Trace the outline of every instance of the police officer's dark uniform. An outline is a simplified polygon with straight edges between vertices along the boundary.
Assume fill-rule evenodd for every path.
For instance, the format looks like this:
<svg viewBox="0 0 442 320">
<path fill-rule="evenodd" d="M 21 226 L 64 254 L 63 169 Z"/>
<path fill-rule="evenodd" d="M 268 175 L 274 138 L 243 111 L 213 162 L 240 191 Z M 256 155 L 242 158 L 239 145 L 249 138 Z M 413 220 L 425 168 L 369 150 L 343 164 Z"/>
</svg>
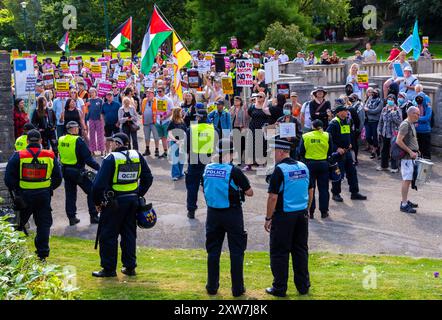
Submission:
<svg viewBox="0 0 442 320">
<path fill-rule="evenodd" d="M 189 219 L 194 219 L 197 206 L 198 191 L 202 181 L 202 177 L 205 166 L 210 161 L 210 157 L 213 152 L 215 139 L 215 130 L 213 124 L 207 123 L 207 111 L 203 109 L 198 109 L 196 115 L 198 122 L 197 124 L 193 123 L 191 125 L 187 130 L 187 142 L 188 164 L 188 169 L 186 173 L 185 181 L 187 193 L 187 215 Z"/>
<path fill-rule="evenodd" d="M 71 226 L 81 222 L 76 216 L 77 210 L 76 204 L 77 196 L 77 185 L 87 194 L 87 200 L 90 218 L 90 223 L 98 223 L 98 214 L 93 201 L 92 194 L 92 182 L 85 176 L 85 164 L 96 170 L 100 170 L 100 165 L 95 161 L 88 147 L 82 137 L 73 133 L 75 128 L 79 128 L 78 122 L 72 121 L 66 124 L 67 134 L 59 138 L 58 147 L 63 176 L 65 184 L 65 194 L 66 200 L 65 205 L 65 209 Z"/>
<path fill-rule="evenodd" d="M 277 150 L 275 150 L 277 164 L 270 178 L 268 191 L 269 195 L 265 228 L 268 232 L 270 223 L 270 256 L 271 268 L 274 279 L 272 287 L 266 289 L 267 293 L 282 297 L 286 295 L 288 277 L 289 257 L 291 253 L 293 266 L 295 286 L 300 294 L 308 294 L 310 284 L 308 266 L 308 214 L 309 194 L 311 187 L 309 177 L 309 170 L 305 164 L 294 160 L 289 157 L 291 143 L 276 136 L 274 142 L 269 145 Z M 282 156 L 278 156 L 278 150 L 285 150 Z"/>
<path fill-rule="evenodd" d="M 153 179 L 151 172 L 143 156 L 137 150 L 128 150 L 129 142 L 128 136 L 122 132 L 111 137 L 116 146 L 115 150 L 104 159 L 93 184 L 92 192 L 94 203 L 98 206 L 106 201 L 105 196 L 113 192 L 114 196 L 111 204 L 104 206 L 100 215 L 99 232 L 99 245 L 102 271 L 93 272 L 94 277 L 112 277 L 116 276 L 118 245 L 118 236 L 120 235 L 121 256 L 123 267 L 121 271 L 127 275 L 135 275 L 136 261 L 136 213 L 138 209 L 138 198 L 146 194 L 152 183 Z"/>
<path fill-rule="evenodd" d="M 357 172 L 351 152 L 350 153 L 352 143 L 351 126 L 351 122 L 347 117 L 347 109 L 344 105 L 338 104 L 335 108 L 336 117 L 330 121 L 327 131 L 331 136 L 333 147 L 333 152 L 342 149 L 343 153 L 338 161 L 338 164 L 343 178 L 344 172 L 346 176 L 350 187 L 351 199 L 356 200 L 365 200 L 368 198 L 360 194 L 359 191 Z M 338 202 L 342 202 L 343 198 L 340 196 L 341 190 L 341 180 L 332 183 L 332 199 Z"/>
<path fill-rule="evenodd" d="M 26 207 L 21 210 L 20 221 L 20 230 L 27 222 L 32 214 L 36 225 L 36 236 L 34 241 L 36 248 L 36 253 L 41 260 L 43 260 L 48 257 L 50 252 L 49 243 L 50 228 L 52 224 L 51 205 L 51 197 L 54 190 L 59 187 L 62 181 L 60 166 L 55 156 L 53 151 L 42 149 L 41 142 L 41 134 L 36 130 L 30 130 L 27 135 L 28 145 L 26 149 L 14 153 L 7 164 L 4 181 L 6 186 L 24 201 Z"/>
<path fill-rule="evenodd" d="M 309 170 L 311 183 L 312 187 L 318 186 L 319 198 L 319 208 L 322 218 L 328 217 L 329 205 L 329 163 L 327 160 L 331 155 L 332 147 L 332 143 L 329 133 L 323 131 L 323 125 L 322 121 L 317 119 L 312 122 L 313 131 L 303 134 L 300 146 L 300 155 L 301 159 L 305 159 L 305 162 Z M 310 218 L 313 219 L 316 206 L 314 192 L 310 210 Z"/>
<path fill-rule="evenodd" d="M 220 160 L 209 164 L 205 167 L 203 178 L 203 183 L 205 199 L 207 204 L 206 237 L 206 248 L 208 255 L 208 278 L 206 289 L 209 294 L 216 294 L 219 287 L 219 269 L 220 257 L 225 234 L 227 233 L 230 254 L 232 287 L 232 293 L 235 297 L 240 296 L 245 292 L 243 274 L 243 266 L 244 254 L 247 244 L 247 234 L 244 228 L 243 214 L 241 204 L 241 192 L 245 192 L 249 195 L 253 195 L 249 181 L 242 171 L 231 163 L 233 151 L 233 142 L 228 139 L 222 139 L 219 143 L 218 151 Z M 229 162 L 223 163 L 223 159 Z"/>
<path fill-rule="evenodd" d="M 26 123 L 23 128 L 24 133 L 19 137 L 16 139 L 15 144 L 15 149 L 16 151 L 20 151 L 26 149 L 27 145 L 28 145 L 27 140 L 27 132 L 29 132 L 31 130 L 36 129 L 34 125 L 30 123 Z"/>
</svg>

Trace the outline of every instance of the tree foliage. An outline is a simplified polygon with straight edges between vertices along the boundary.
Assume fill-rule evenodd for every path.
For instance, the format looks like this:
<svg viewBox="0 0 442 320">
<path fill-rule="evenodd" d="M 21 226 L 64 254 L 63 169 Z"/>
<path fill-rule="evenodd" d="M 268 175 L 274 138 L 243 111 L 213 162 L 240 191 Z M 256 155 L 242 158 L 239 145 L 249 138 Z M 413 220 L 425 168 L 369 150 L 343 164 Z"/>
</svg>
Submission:
<svg viewBox="0 0 442 320">
<path fill-rule="evenodd" d="M 260 46 L 263 50 L 267 50 L 267 48 L 271 47 L 279 49 L 284 48 L 286 52 L 289 56 L 296 56 L 296 52 L 306 49 L 308 43 L 307 39 L 299 29 L 299 27 L 293 24 L 285 27 L 279 22 L 275 22 L 268 27 L 264 40 L 261 41 Z"/>
</svg>

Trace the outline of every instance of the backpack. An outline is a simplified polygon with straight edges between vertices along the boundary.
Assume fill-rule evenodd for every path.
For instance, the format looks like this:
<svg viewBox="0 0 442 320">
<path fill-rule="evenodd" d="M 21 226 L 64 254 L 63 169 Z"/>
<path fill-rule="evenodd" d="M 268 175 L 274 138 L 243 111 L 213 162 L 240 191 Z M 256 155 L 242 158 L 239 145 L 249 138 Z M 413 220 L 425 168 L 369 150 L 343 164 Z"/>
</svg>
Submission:
<svg viewBox="0 0 442 320">
<path fill-rule="evenodd" d="M 398 136 L 394 136 L 391 140 L 391 158 L 394 160 L 400 160 L 404 158 L 405 157 L 407 153 L 396 143 L 397 137 Z"/>
</svg>

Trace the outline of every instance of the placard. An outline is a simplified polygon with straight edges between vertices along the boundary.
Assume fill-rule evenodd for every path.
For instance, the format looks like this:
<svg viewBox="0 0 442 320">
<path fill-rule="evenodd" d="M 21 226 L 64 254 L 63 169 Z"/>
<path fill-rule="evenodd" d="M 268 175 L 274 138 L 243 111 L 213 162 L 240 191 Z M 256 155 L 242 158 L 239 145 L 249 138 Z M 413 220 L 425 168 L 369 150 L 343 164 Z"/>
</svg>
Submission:
<svg viewBox="0 0 442 320">
<path fill-rule="evenodd" d="M 290 87 L 288 83 L 278 83 L 277 86 L 277 94 L 283 94 L 287 100 L 290 96 Z"/>
<path fill-rule="evenodd" d="M 220 49 L 220 53 L 225 54 L 227 53 L 227 47 L 226 46 L 222 46 Z"/>
<path fill-rule="evenodd" d="M 211 60 L 198 60 L 198 66 L 197 64 L 198 72 L 198 73 L 203 74 L 210 72 L 211 68 Z"/>
<path fill-rule="evenodd" d="M 236 86 L 239 87 L 249 87 L 253 86 L 253 61 L 250 59 L 240 59 L 236 60 Z"/>
<path fill-rule="evenodd" d="M 78 74 L 79 72 L 79 62 L 76 60 L 70 60 L 69 67 L 69 71 L 74 75 Z"/>
<path fill-rule="evenodd" d="M 228 56 L 225 56 L 224 58 L 225 66 L 225 70 L 229 70 L 230 68 L 230 60 Z"/>
<path fill-rule="evenodd" d="M 422 39 L 422 43 L 424 47 L 428 47 L 429 45 L 429 37 L 427 36 L 423 36 Z"/>
<path fill-rule="evenodd" d="M 30 58 L 31 56 L 31 55 L 30 51 L 22 51 L 22 57 L 25 58 Z"/>
<path fill-rule="evenodd" d="M 104 49 L 103 52 L 103 58 L 104 56 L 107 60 L 111 60 L 112 58 L 112 54 L 111 50 L 107 49 Z"/>
<path fill-rule="evenodd" d="M 36 74 L 28 74 L 26 78 L 25 91 L 25 92 L 30 93 L 35 93 L 35 90 L 37 78 L 35 75 Z"/>
<path fill-rule="evenodd" d="M 252 55 L 253 65 L 255 69 L 256 69 L 260 68 L 261 64 L 261 53 L 257 51 L 253 50 L 255 51 L 252 51 Z"/>
<path fill-rule="evenodd" d="M 75 60 L 79 61 L 79 63 L 83 62 L 82 56 L 77 56 L 76 55 Z"/>
<path fill-rule="evenodd" d="M 19 49 L 12 49 L 11 52 L 12 59 L 14 60 L 18 58 L 19 58 Z"/>
<path fill-rule="evenodd" d="M 127 87 L 126 86 L 127 74 L 123 72 L 118 75 L 118 87 L 123 89 Z"/>
<path fill-rule="evenodd" d="M 236 37 L 231 37 L 230 42 L 232 48 L 237 49 L 238 47 L 238 42 Z"/>
<path fill-rule="evenodd" d="M 98 96 L 101 97 L 105 97 L 108 92 L 112 92 L 112 83 L 109 81 L 101 81 L 98 83 L 97 92 Z"/>
<path fill-rule="evenodd" d="M 367 89 L 369 85 L 369 80 L 368 71 L 358 71 L 357 74 L 357 79 L 358 87 L 362 89 Z"/>
<path fill-rule="evenodd" d="M 229 94 L 227 95 L 234 94 L 233 85 L 232 77 L 224 77 L 221 79 L 222 83 L 222 89 L 224 94 Z"/>
<path fill-rule="evenodd" d="M 151 73 L 147 75 L 144 80 L 144 87 L 149 88 L 153 88 L 155 77 L 155 75 Z"/>
<path fill-rule="evenodd" d="M 118 59 L 114 59 L 110 60 L 110 65 L 111 69 L 115 69 L 119 64 L 119 63 Z"/>
<path fill-rule="evenodd" d="M 69 66 L 67 61 L 61 61 L 60 63 L 61 71 L 62 69 L 63 73 L 67 74 L 65 73 L 69 73 Z"/>
<path fill-rule="evenodd" d="M 205 54 L 204 59 L 210 61 L 214 60 L 213 59 L 213 55 L 212 54 L 208 52 L 208 53 Z"/>
<path fill-rule="evenodd" d="M 402 44 L 400 47 L 408 54 L 413 48 L 413 38 L 411 34 Z"/>
<path fill-rule="evenodd" d="M 102 75 L 102 66 L 100 62 L 94 62 L 92 63 L 91 64 L 91 68 L 92 76 L 95 78 L 100 78 Z"/>
<path fill-rule="evenodd" d="M 14 60 L 13 63 L 14 72 L 13 73 L 14 78 L 15 94 L 15 98 L 20 98 L 27 99 L 30 93 L 26 91 L 26 85 L 28 76 L 35 76 L 34 69 L 34 65 L 32 59 L 23 59 L 19 58 Z"/>
<path fill-rule="evenodd" d="M 276 52 L 275 48 L 269 47 L 268 52 L 269 54 L 273 56 L 273 54 L 274 56 Z"/>
<path fill-rule="evenodd" d="M 403 77 L 404 75 L 401 64 L 399 63 L 393 63 L 393 67 L 397 77 Z"/>
<path fill-rule="evenodd" d="M 277 60 L 273 61 L 271 61 L 267 63 L 264 65 L 265 69 L 265 83 L 267 84 L 277 82 L 279 79 L 279 65 Z"/>
<path fill-rule="evenodd" d="M 69 96 L 69 86 L 70 84 L 68 79 L 56 79 L 55 83 L 56 97 L 64 98 L 68 98 Z"/>
<path fill-rule="evenodd" d="M 52 73 L 44 73 L 42 76 L 43 83 L 44 87 L 45 90 L 49 90 L 54 88 L 54 74 Z"/>
<path fill-rule="evenodd" d="M 132 63 L 130 59 L 124 59 L 123 62 L 123 67 L 127 67 L 130 71 L 131 69 L 131 67 Z"/>
<path fill-rule="evenodd" d="M 91 71 L 91 62 L 89 60 L 85 60 L 87 61 L 84 61 L 84 67 L 88 73 L 89 72 Z"/>
<path fill-rule="evenodd" d="M 189 88 L 191 88 L 195 89 L 199 88 L 199 74 L 197 70 L 193 69 L 189 70 L 188 69 L 187 76 L 188 74 L 188 78 Z"/>
<path fill-rule="evenodd" d="M 157 103 L 157 112 L 161 112 L 163 113 L 167 112 L 167 100 L 162 100 L 156 99 Z"/>
<path fill-rule="evenodd" d="M 284 122 L 283 122 L 279 124 L 279 134 L 281 138 L 285 138 L 296 137 L 296 124 L 294 123 L 288 122 L 290 123 Z"/>
</svg>

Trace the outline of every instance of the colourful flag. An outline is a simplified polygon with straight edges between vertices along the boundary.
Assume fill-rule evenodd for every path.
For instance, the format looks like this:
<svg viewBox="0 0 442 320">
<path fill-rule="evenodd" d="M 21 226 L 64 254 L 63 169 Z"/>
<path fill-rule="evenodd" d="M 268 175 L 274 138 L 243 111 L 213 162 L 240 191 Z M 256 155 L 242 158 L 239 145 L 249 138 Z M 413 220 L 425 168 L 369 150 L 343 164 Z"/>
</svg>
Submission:
<svg viewBox="0 0 442 320">
<path fill-rule="evenodd" d="M 145 35 L 144 36 L 141 53 L 141 72 L 144 74 L 149 74 L 151 68 L 155 61 L 156 56 L 160 47 L 164 42 L 171 34 L 173 29 L 169 26 L 161 16 L 157 9 L 154 5 L 154 10 Z"/>
<path fill-rule="evenodd" d="M 66 52 L 67 55 L 69 55 L 69 32 L 66 32 L 63 37 L 62 37 L 58 43 L 58 45 L 61 49 L 62 51 Z"/>
<path fill-rule="evenodd" d="M 127 20 L 121 25 L 118 28 L 112 35 L 111 38 L 112 38 L 111 45 L 117 49 L 119 51 L 124 51 L 129 45 L 129 44 L 132 40 L 132 17 L 131 17 Z"/>
<path fill-rule="evenodd" d="M 184 47 L 175 32 L 173 32 L 173 49 L 174 71 L 174 86 L 177 94 L 180 100 L 183 100 L 182 88 L 181 83 L 181 76 L 180 69 L 184 67 L 192 58 L 188 51 Z"/>
<path fill-rule="evenodd" d="M 416 19 L 414 26 L 412 37 L 413 59 L 417 61 L 419 59 L 421 52 L 422 48 L 418 30 L 418 22 Z"/>
</svg>

